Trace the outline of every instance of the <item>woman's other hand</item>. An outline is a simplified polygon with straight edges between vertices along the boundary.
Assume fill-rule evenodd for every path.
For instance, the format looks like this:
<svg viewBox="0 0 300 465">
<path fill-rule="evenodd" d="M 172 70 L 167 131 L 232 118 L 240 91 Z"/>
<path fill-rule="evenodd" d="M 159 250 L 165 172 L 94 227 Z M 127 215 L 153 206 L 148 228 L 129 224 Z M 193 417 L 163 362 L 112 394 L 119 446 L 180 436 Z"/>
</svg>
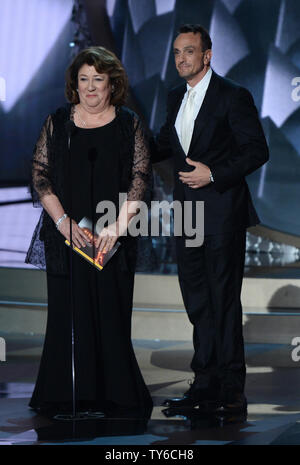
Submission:
<svg viewBox="0 0 300 465">
<path fill-rule="evenodd" d="M 95 247 L 101 252 L 109 252 L 114 246 L 118 238 L 118 232 L 119 228 L 117 222 L 116 222 L 114 223 L 113 223 L 107 227 L 102 229 L 95 242 Z"/>
</svg>

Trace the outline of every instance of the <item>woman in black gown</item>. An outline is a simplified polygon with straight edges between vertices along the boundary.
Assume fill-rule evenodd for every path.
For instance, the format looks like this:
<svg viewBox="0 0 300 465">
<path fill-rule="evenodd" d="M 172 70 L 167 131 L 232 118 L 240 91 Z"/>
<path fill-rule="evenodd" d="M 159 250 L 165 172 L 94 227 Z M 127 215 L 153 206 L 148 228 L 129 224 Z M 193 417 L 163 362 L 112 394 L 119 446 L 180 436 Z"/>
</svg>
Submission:
<svg viewBox="0 0 300 465">
<path fill-rule="evenodd" d="M 36 146 L 33 159 L 33 189 L 44 209 L 36 229 L 25 261 L 41 267 L 46 266 L 48 294 L 48 317 L 44 347 L 36 384 L 29 406 L 41 412 L 72 412 L 72 362 L 71 339 L 70 272 L 70 251 L 64 243 L 65 239 L 70 239 L 70 216 L 72 220 L 72 241 L 79 248 L 86 244 L 87 238 L 78 224 L 83 217 L 98 218 L 96 207 L 100 201 L 112 201 L 116 208 L 117 220 L 102 230 L 97 238 L 96 248 L 110 250 L 118 239 L 122 245 L 101 272 L 75 253 L 72 253 L 72 281 L 74 310 L 76 411 L 102 411 L 109 414 L 126 409 L 148 415 L 152 407 L 152 402 L 135 357 L 131 341 L 131 321 L 136 251 L 136 239 L 124 234 L 131 218 L 137 212 L 138 202 L 143 199 L 147 185 L 150 170 L 148 150 L 139 118 L 123 105 L 127 91 L 127 79 L 123 67 L 114 54 L 102 47 L 92 47 L 79 53 L 66 73 L 66 95 L 71 104 L 66 108 L 61 108 L 47 118 Z M 68 153 L 68 136 L 66 128 L 69 120 L 75 123 L 70 144 L 70 157 Z M 119 193 L 127 193 L 127 199 L 119 210 Z"/>
</svg>

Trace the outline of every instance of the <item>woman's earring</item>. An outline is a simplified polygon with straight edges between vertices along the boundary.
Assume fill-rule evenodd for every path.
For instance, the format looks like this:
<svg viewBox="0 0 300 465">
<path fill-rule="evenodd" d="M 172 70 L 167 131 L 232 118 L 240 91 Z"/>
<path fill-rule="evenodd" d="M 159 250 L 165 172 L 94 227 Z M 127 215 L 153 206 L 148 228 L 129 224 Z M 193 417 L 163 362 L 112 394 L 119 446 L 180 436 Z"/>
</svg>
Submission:
<svg viewBox="0 0 300 465">
<path fill-rule="evenodd" d="M 111 93 L 114 93 L 115 89 L 116 88 L 112 85 L 111 89 Z"/>
</svg>

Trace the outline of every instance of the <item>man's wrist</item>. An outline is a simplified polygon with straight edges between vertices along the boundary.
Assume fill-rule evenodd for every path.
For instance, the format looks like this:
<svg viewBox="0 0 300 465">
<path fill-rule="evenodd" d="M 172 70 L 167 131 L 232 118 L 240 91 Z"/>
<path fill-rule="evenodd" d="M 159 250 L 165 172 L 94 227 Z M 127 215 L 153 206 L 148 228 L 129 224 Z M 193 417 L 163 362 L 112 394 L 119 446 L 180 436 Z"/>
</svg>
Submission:
<svg viewBox="0 0 300 465">
<path fill-rule="evenodd" d="M 212 173 L 210 169 L 210 182 L 214 183 L 212 182 L 214 182 L 214 178 Z"/>
</svg>

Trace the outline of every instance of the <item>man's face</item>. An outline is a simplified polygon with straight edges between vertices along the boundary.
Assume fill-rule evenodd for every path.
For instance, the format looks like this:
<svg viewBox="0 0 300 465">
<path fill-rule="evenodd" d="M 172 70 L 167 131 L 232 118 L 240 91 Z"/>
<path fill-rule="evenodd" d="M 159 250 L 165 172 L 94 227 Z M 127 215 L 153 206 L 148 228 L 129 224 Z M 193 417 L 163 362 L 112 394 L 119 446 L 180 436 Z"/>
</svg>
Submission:
<svg viewBox="0 0 300 465">
<path fill-rule="evenodd" d="M 204 70 L 204 58 L 207 53 L 202 51 L 202 43 L 201 34 L 199 33 L 187 32 L 189 33 L 182 33 L 178 35 L 174 42 L 174 50 L 175 64 L 177 69 L 180 76 L 181 77 L 188 81 L 196 77 Z"/>
</svg>

